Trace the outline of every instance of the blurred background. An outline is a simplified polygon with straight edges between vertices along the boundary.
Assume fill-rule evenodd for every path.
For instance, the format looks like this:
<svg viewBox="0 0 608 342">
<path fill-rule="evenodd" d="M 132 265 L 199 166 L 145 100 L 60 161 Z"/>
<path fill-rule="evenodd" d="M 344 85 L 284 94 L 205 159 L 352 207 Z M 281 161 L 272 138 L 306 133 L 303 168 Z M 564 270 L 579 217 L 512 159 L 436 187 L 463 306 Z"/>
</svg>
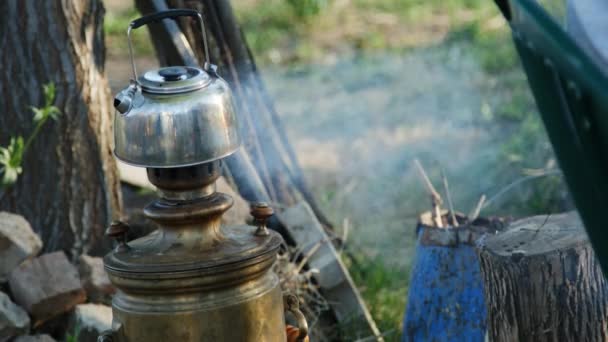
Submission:
<svg viewBox="0 0 608 342">
<path fill-rule="evenodd" d="M 345 260 L 380 329 L 387 334 L 387 340 L 398 340 L 408 288 L 418 215 L 431 209 L 431 201 L 412 163 L 418 158 L 444 197 L 441 172 L 447 176 L 455 209 L 466 214 L 474 208 L 482 195 L 488 196 L 481 216 L 504 216 L 519 217 L 573 209 L 512 43 L 508 26 L 492 1 L 473 0 L 240 0 L 232 2 L 267 87 L 270 92 L 314 194 L 359 262 Z M 106 71 L 114 93 L 127 83 L 130 73 L 126 45 L 125 29 L 130 21 L 139 16 L 131 1 L 106 0 L 105 28 L 107 52 Z M 134 38 L 138 65 L 143 71 L 157 64 L 147 30 L 137 30 Z"/>
</svg>

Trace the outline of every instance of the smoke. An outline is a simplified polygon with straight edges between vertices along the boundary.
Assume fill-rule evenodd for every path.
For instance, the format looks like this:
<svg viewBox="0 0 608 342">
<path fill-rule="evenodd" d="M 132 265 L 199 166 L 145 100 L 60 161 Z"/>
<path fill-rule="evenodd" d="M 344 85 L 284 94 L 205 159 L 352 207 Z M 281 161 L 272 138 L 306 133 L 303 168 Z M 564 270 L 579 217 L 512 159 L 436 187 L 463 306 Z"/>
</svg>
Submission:
<svg viewBox="0 0 608 342">
<path fill-rule="evenodd" d="M 390 262 L 407 263 L 413 246 L 414 229 L 418 214 L 431 208 L 430 199 L 413 166 L 413 160 L 417 158 L 422 161 L 437 189 L 443 192 L 440 174 L 442 169 L 447 174 L 456 211 L 467 213 L 474 207 L 482 194 L 490 196 L 506 183 L 501 174 L 506 164 L 500 152 L 512 132 L 493 129 L 483 115 L 493 104 L 484 88 L 488 86 L 487 76 L 465 46 L 453 44 L 414 50 L 405 54 L 391 54 L 345 58 L 328 65 L 317 64 L 292 69 L 275 66 L 263 69 L 262 73 L 313 191 L 334 222 L 340 223 L 346 217 L 353 225 L 350 241 L 372 257 L 378 255 Z"/>
<path fill-rule="evenodd" d="M 433 46 L 402 52 L 363 56 L 346 55 L 334 58 L 330 63 L 292 66 L 268 65 L 261 67 L 261 73 L 314 194 L 332 221 L 339 225 L 346 219 L 353 224 L 348 241 L 372 257 L 379 256 L 392 263 L 407 264 L 412 252 L 415 225 L 419 214 L 431 208 L 430 199 L 413 166 L 413 159 L 420 159 L 435 185 L 445 199 L 440 174 L 443 169 L 449 180 L 451 193 L 456 211 L 467 213 L 475 206 L 482 194 L 491 197 L 518 177 L 502 152 L 513 131 L 502 127 L 488 118 L 504 96 L 497 90 L 492 93 L 492 82 L 466 44 L 442 43 Z M 114 93 L 128 83 L 130 67 L 129 63 L 108 63 L 107 69 Z M 157 61 L 149 55 L 137 60 L 140 71 L 157 67 Z M 481 214 L 518 214 L 501 207 L 501 201 L 495 201 L 493 206 Z M 521 85 L 526 86 L 524 76 L 520 72 Z M 546 137 L 540 141 L 550 149 Z M 281 169 L 268 165 L 270 172 Z M 540 118 L 534 123 L 540 126 Z"/>
</svg>

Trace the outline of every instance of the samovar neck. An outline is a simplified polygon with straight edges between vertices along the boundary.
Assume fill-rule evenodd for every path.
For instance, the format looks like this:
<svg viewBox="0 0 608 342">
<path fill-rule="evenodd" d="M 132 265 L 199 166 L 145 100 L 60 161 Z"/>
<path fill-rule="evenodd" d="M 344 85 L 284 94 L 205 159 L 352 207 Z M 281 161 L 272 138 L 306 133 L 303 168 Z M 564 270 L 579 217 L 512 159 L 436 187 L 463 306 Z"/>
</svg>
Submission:
<svg viewBox="0 0 608 342">
<path fill-rule="evenodd" d="M 161 197 L 167 200 L 180 201 L 189 201 L 210 196 L 215 193 L 215 181 L 220 177 L 222 164 L 220 160 L 186 167 L 172 168 L 147 168 L 147 174 L 150 182 L 158 188 Z"/>
</svg>

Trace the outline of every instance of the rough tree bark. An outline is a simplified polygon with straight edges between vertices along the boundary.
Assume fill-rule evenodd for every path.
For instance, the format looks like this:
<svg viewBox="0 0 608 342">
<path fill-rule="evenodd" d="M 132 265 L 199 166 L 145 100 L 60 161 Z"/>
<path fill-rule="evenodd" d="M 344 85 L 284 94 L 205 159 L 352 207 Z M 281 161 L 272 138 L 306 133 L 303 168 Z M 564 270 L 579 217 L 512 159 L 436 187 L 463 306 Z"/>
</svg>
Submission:
<svg viewBox="0 0 608 342">
<path fill-rule="evenodd" d="M 605 341 L 608 337 L 608 286 L 577 214 L 573 212 L 565 214 L 537 216 L 515 222 L 503 232 L 487 238 L 480 243 L 479 255 L 484 284 L 488 318 L 488 333 L 491 341 Z"/>
<path fill-rule="evenodd" d="M 104 9 L 101 0 L 56 0 L 40 1 L 5 0 L 0 2 L 0 12 L 4 16 L 0 23 L 0 85 L 2 89 L 0 100 L 0 145 L 6 146 L 11 136 L 20 135 L 27 136 L 33 129 L 31 106 L 40 106 L 43 102 L 42 85 L 53 81 L 57 89 L 55 104 L 62 113 L 57 121 L 49 120 L 26 154 L 22 174 L 16 184 L 0 193 L 0 209 L 16 212 L 25 216 L 45 243 L 44 251 L 64 250 L 73 256 L 82 252 L 97 254 L 103 251 L 103 231 L 112 218 L 119 213 L 121 204 L 118 176 L 111 149 L 111 99 L 108 83 L 104 75 L 104 62 L 105 56 L 103 26 Z"/>
<path fill-rule="evenodd" d="M 246 200 L 261 200 L 260 195 L 282 206 L 291 206 L 303 199 L 310 205 L 317 217 L 326 228 L 330 228 L 331 224 L 320 209 L 306 184 L 296 156 L 286 136 L 271 99 L 262 81 L 253 57 L 235 18 L 229 1 L 197 0 L 168 0 L 168 8 L 193 8 L 203 14 L 209 34 L 211 61 L 219 66 L 219 72 L 227 81 L 233 90 L 240 119 L 244 144 L 244 153 L 236 157 L 227 159 L 229 171 L 239 187 L 239 191 Z M 162 37 L 162 31 L 150 24 L 153 36 L 157 54 L 162 65 L 182 65 L 186 61 L 170 47 L 162 43 L 171 41 L 169 37 Z M 185 34 L 201 65 L 204 60 L 201 32 L 197 23 L 191 20 L 182 20 L 179 25 Z M 239 178 L 258 178 L 263 187 L 261 192 L 243 188 Z M 140 13 L 148 13 L 158 10 L 157 1 L 135 0 Z M 243 174 L 245 162 L 252 162 L 255 174 Z"/>
</svg>

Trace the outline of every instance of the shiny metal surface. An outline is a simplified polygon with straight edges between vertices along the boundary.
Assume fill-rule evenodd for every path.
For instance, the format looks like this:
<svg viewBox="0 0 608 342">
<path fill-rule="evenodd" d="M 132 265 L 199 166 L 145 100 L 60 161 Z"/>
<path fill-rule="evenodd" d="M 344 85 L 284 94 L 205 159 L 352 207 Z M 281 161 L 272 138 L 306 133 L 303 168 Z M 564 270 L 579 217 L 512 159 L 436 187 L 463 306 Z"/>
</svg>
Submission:
<svg viewBox="0 0 608 342">
<path fill-rule="evenodd" d="M 199 89 L 207 85 L 211 82 L 211 76 L 201 69 L 190 67 L 166 67 L 145 72 L 145 74 L 138 78 L 138 83 L 145 93 L 156 94 L 174 94 L 187 92 Z"/>
<path fill-rule="evenodd" d="M 116 113 L 114 122 L 115 142 L 115 156 L 124 162 L 137 166 L 155 168 L 183 167 L 217 160 L 233 153 L 240 145 L 237 122 L 230 89 L 223 79 L 210 76 L 210 81 L 205 87 L 186 93 L 163 95 L 148 93 L 144 90 L 137 92 L 133 99 L 131 109 L 124 114 Z"/>
</svg>

